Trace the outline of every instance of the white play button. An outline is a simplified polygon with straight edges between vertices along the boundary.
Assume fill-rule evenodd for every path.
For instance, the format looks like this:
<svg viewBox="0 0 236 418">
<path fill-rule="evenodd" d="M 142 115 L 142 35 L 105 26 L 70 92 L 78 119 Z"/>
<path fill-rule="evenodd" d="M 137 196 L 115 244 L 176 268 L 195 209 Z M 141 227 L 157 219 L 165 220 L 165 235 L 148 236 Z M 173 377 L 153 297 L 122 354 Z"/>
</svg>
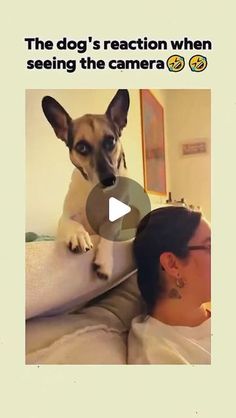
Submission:
<svg viewBox="0 0 236 418">
<path fill-rule="evenodd" d="M 113 222 L 118 219 L 129 213 L 131 210 L 131 208 L 130 207 L 119 200 L 113 197 L 112 197 L 110 198 L 109 199 L 109 221 Z"/>
<path fill-rule="evenodd" d="M 107 240 L 114 241 L 124 241 L 135 238 L 136 228 L 140 220 L 151 211 L 151 206 L 149 198 L 143 187 L 133 180 L 126 177 L 119 176 L 113 187 L 103 188 L 99 182 L 91 191 L 88 196 L 86 203 L 86 216 L 91 229 L 94 233 Z"/>
</svg>

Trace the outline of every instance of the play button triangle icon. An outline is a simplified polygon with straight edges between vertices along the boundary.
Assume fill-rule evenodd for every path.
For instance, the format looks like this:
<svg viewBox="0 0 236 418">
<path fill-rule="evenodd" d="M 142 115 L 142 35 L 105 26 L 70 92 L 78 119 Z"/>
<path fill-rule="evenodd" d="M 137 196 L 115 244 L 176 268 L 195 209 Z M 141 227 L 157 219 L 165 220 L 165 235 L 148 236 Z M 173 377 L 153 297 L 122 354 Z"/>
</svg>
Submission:
<svg viewBox="0 0 236 418">
<path fill-rule="evenodd" d="M 126 241 L 135 237 L 136 233 L 136 229 L 141 219 L 151 211 L 151 207 L 150 200 L 147 193 L 141 185 L 130 178 L 119 176 L 113 186 L 105 188 L 98 183 L 94 186 L 87 197 L 86 206 L 86 215 L 91 231 L 96 234 L 105 239 L 113 242 Z"/>
<path fill-rule="evenodd" d="M 127 214 L 131 211 L 131 209 L 130 207 L 119 200 L 113 197 L 110 197 L 109 200 L 109 221 L 112 222 L 113 222 Z"/>
</svg>

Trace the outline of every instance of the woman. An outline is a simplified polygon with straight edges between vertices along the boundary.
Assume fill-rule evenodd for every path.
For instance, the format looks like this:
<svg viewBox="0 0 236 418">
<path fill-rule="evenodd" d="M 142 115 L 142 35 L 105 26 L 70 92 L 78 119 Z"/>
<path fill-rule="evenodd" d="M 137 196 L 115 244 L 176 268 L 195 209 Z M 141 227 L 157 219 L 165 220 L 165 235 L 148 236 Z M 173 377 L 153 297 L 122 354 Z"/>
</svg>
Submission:
<svg viewBox="0 0 236 418">
<path fill-rule="evenodd" d="M 134 243 L 134 253 L 138 270 L 138 285 L 147 306 L 148 315 L 137 318 L 133 320 L 129 338 L 129 347 L 128 360 L 130 364 L 210 364 L 210 312 L 204 304 L 210 301 L 211 234 L 209 225 L 206 220 L 202 218 L 201 213 L 182 207 L 167 206 L 153 211 L 140 222 Z"/>
</svg>

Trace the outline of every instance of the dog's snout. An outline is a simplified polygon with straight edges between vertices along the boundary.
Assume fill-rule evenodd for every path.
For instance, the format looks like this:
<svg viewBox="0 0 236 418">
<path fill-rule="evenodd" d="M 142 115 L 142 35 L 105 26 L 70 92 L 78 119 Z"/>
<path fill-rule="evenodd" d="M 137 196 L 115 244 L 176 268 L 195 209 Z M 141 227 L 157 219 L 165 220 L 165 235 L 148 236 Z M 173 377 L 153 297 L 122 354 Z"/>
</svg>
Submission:
<svg viewBox="0 0 236 418">
<path fill-rule="evenodd" d="M 105 153 L 102 149 L 99 149 L 96 156 L 96 166 L 98 178 L 100 183 L 104 188 L 107 187 L 113 186 L 115 184 L 116 180 L 115 169 L 114 171 L 113 163 L 110 156 Z"/>
<path fill-rule="evenodd" d="M 111 176 L 108 177 L 101 180 L 101 182 L 104 187 L 108 187 L 114 185 L 116 181 L 116 177 L 111 175 Z"/>
</svg>

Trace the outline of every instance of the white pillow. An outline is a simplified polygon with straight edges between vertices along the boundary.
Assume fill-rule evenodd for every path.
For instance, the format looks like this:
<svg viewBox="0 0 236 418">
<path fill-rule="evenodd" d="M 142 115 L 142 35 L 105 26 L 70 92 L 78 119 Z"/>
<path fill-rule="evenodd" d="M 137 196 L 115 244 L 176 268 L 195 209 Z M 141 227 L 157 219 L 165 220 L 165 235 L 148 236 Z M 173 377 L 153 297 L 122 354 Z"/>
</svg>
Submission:
<svg viewBox="0 0 236 418">
<path fill-rule="evenodd" d="M 26 319 L 43 314 L 53 314 L 63 312 L 77 306 L 82 306 L 95 297 L 107 291 L 132 275 L 135 270 L 135 265 L 132 253 L 132 241 L 114 242 L 114 268 L 111 280 L 105 281 L 97 278 L 96 274 L 92 271 L 92 261 L 94 257 L 94 251 L 99 240 L 98 236 L 92 236 L 92 240 L 95 248 L 83 254 L 73 254 L 66 248 L 64 244 L 56 242 L 44 241 L 26 243 Z"/>
</svg>

